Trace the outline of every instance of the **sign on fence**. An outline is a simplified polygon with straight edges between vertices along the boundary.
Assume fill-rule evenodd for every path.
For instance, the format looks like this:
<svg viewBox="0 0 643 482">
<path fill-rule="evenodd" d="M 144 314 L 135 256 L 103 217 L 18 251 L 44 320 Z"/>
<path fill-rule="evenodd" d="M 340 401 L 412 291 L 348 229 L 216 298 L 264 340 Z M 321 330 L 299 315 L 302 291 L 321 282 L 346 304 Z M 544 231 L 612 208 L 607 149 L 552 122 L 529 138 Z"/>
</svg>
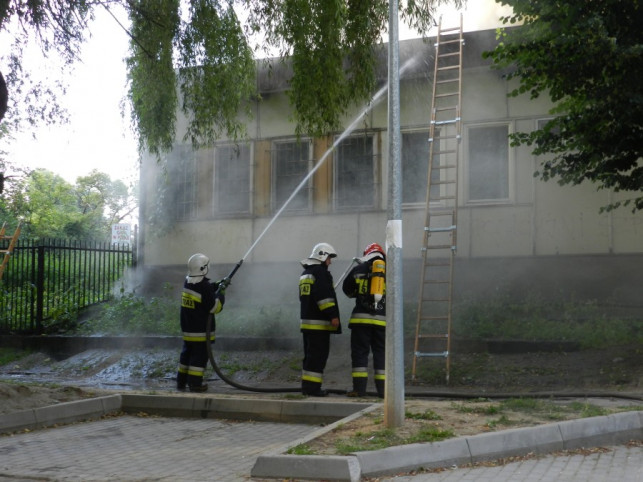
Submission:
<svg viewBox="0 0 643 482">
<path fill-rule="evenodd" d="M 120 223 L 112 225 L 112 244 L 117 244 L 121 245 L 130 244 L 131 228 L 130 224 Z"/>
</svg>

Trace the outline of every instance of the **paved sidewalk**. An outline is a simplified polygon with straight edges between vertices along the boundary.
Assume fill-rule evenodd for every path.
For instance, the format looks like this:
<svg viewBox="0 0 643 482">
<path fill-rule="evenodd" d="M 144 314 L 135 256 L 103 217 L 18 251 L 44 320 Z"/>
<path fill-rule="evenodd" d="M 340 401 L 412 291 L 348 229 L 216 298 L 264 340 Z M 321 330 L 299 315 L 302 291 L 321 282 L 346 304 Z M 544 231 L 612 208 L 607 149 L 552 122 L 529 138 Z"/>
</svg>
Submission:
<svg viewBox="0 0 643 482">
<path fill-rule="evenodd" d="M 643 482 L 643 447 L 630 447 L 622 445 L 608 448 L 605 452 L 593 453 L 585 455 L 556 456 L 552 455 L 509 463 L 505 465 L 492 467 L 454 468 L 436 473 L 432 473 L 377 479 L 381 482 L 463 482 L 469 481 L 482 482 L 513 482 L 517 481 L 542 482 L 562 481 L 560 482 Z"/>
<path fill-rule="evenodd" d="M 188 419 L 132 416 L 124 415 L 93 422 L 79 423 L 9 436 L 0 437 L 0 478 L 19 479 L 82 481 L 114 480 L 125 481 L 143 480 L 194 481 L 212 480 L 236 482 L 248 480 L 251 469 L 258 455 L 274 449 L 317 430 L 316 426 L 298 424 L 238 422 L 210 419 Z"/>
<path fill-rule="evenodd" d="M 287 446 L 292 446 L 359 415 L 360 411 L 372 409 L 375 405 L 326 400 L 272 400 L 256 398 L 238 399 L 201 396 L 171 397 L 166 396 L 121 394 L 18 412 L 0 418 L 0 423 L 10 435 L 0 436 L 0 479 L 19 480 L 94 481 L 103 480 L 134 481 L 182 481 L 213 480 L 230 482 L 261 481 L 270 477 L 282 480 L 343 480 L 355 482 L 368 477 L 389 481 L 545 481 L 557 480 L 643 482 L 643 446 L 625 446 L 627 440 L 643 440 L 643 412 L 635 411 L 526 428 L 487 433 L 428 444 L 412 444 L 346 456 L 306 456 L 284 455 Z M 397 477 L 391 475 L 431 467 L 448 467 L 517 456 L 517 462 L 497 467 L 488 461 L 484 467 L 447 469 L 440 472 Z M 608 451 L 588 450 L 587 455 L 547 456 L 522 460 L 521 455 L 529 452 L 543 454 L 582 447 L 611 447 Z M 233 413 L 241 416 L 234 421 L 224 415 Z"/>
</svg>

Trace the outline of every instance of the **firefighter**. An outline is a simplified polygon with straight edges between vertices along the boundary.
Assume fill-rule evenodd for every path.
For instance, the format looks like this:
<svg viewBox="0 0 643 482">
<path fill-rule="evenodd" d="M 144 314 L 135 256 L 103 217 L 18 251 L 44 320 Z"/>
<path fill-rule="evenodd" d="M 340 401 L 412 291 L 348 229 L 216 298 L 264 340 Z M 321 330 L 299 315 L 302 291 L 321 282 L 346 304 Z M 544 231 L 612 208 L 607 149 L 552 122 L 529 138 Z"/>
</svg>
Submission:
<svg viewBox="0 0 643 482">
<path fill-rule="evenodd" d="M 376 243 L 372 243 L 365 247 L 362 258 L 358 258 L 358 265 L 353 268 L 342 283 L 342 291 L 350 298 L 355 298 L 355 305 L 349 321 L 349 327 L 351 331 L 351 349 L 352 379 L 353 389 L 346 394 L 350 397 L 365 396 L 368 382 L 368 362 L 371 349 L 373 356 L 374 382 L 379 397 L 384 398 L 385 376 L 385 350 L 386 308 L 385 283 L 385 253 L 382 247 Z"/>
<path fill-rule="evenodd" d="M 214 332 L 215 328 L 214 315 L 222 310 L 225 300 L 224 293 L 228 283 L 225 278 L 219 282 L 211 282 L 207 277 L 209 266 L 209 259 L 205 254 L 198 253 L 191 256 L 188 261 L 188 273 L 183 284 L 180 313 L 180 321 L 183 338 L 183 346 L 181 351 L 177 376 L 177 390 L 184 390 L 188 387 L 191 392 L 206 392 L 207 384 L 203 383 L 203 378 L 208 359 L 208 348 L 206 343 L 213 343 L 215 338 Z M 207 322 L 212 315 L 210 340 L 206 341 Z"/>
<path fill-rule="evenodd" d="M 304 356 L 302 370 L 302 394 L 312 396 L 327 396 L 327 391 L 322 389 L 323 373 L 328 358 L 330 346 L 330 334 L 341 334 L 341 328 L 338 305 L 332 277 L 328 268 L 332 259 L 338 255 L 335 250 L 330 244 L 324 243 L 315 244 L 309 257 L 301 261 L 304 269 L 299 279 L 300 320 L 300 330 L 303 336 Z"/>
</svg>

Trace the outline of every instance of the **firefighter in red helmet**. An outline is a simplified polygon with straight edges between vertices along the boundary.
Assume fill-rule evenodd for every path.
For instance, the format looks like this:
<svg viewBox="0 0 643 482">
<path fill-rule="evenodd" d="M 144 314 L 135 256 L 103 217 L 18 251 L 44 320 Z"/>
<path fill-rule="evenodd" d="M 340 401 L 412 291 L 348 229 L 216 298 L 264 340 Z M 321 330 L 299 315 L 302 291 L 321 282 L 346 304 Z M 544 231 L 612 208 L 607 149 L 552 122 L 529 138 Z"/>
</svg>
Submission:
<svg viewBox="0 0 643 482">
<path fill-rule="evenodd" d="M 384 397 L 385 377 L 385 347 L 386 311 L 385 278 L 386 269 L 384 249 L 378 243 L 371 243 L 364 248 L 363 257 L 358 259 L 358 265 L 354 267 L 346 277 L 342 285 L 343 293 L 350 298 L 355 298 L 355 305 L 348 325 L 351 330 L 352 391 L 347 392 L 349 397 L 365 396 L 367 391 L 369 355 L 372 350 L 373 357 L 374 381 L 378 397 Z"/>
</svg>

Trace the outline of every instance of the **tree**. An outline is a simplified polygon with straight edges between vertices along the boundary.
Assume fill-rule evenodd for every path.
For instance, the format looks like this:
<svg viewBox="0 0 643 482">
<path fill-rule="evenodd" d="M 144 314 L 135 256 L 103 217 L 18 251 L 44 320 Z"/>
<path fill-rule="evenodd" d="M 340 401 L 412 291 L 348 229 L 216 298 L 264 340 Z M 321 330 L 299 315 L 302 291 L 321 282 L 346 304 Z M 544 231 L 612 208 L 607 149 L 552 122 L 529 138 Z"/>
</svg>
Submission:
<svg viewBox="0 0 643 482">
<path fill-rule="evenodd" d="M 4 220 L 12 221 L 10 225 L 16 224 L 16 220 L 22 220 L 24 224 L 23 232 L 27 237 L 36 238 L 59 237 L 81 239 L 105 240 L 109 238 L 112 224 L 120 222 L 137 208 L 137 202 L 133 190 L 128 189 L 121 180 L 112 181 L 107 174 L 93 171 L 87 176 L 78 178 L 75 185 L 70 184 L 61 177 L 49 171 L 40 169 L 19 177 L 0 198 L 0 213 Z"/>
<path fill-rule="evenodd" d="M 258 50 L 277 51 L 282 58 L 288 58 L 292 73 L 289 93 L 293 106 L 297 133 L 316 134 L 327 133 L 340 127 L 343 114 L 353 105 L 369 99 L 375 88 L 375 48 L 387 26 L 389 3 L 385 0 L 357 1 L 279 0 L 126 0 L 107 2 L 80 0 L 57 2 L 9 0 L 0 3 L 0 30 L 14 21 L 26 32 L 35 31 L 47 49 L 55 47 L 71 62 L 96 8 L 114 9 L 119 6 L 127 10 L 130 20 L 131 54 L 127 60 L 133 126 L 139 135 L 139 148 L 158 154 L 171 148 L 176 136 L 175 125 L 178 107 L 188 118 L 187 137 L 195 147 L 210 143 L 224 134 L 237 140 L 245 135 L 245 126 L 239 116 L 240 111 L 250 115 L 248 100 L 256 98 L 256 63 L 253 57 Z M 434 10 L 438 5 L 449 3 L 460 6 L 463 0 L 409 0 L 400 2 L 401 19 L 422 34 L 426 34 L 432 24 Z M 12 55 L 15 67 L 7 78 L 13 82 L 18 81 L 19 53 Z M 237 12 L 245 12 L 247 16 L 242 23 Z M 260 46 L 252 47 L 253 39 L 260 39 Z"/>
<path fill-rule="evenodd" d="M 514 14 L 502 20 L 507 24 L 523 24 L 519 27 L 500 32 L 501 43 L 493 51 L 484 53 L 500 68 L 507 70 L 506 78 L 519 80 L 518 86 L 508 94 L 514 97 L 528 92 L 532 99 L 546 93 L 556 105 L 551 111 L 553 117 L 541 129 L 527 133 L 513 133 L 512 144 L 533 146 L 535 155 L 549 154 L 554 156 L 544 162 L 536 175 L 546 181 L 556 177 L 560 184 L 578 184 L 586 180 L 596 183 L 598 188 L 625 192 L 634 196 L 613 203 L 603 209 L 610 210 L 622 205 L 631 205 L 633 211 L 643 209 L 643 31 L 643 10 L 638 0 L 542 0 L 537 2 L 526 0 L 502 0 L 503 4 L 512 6 Z"/>
</svg>

